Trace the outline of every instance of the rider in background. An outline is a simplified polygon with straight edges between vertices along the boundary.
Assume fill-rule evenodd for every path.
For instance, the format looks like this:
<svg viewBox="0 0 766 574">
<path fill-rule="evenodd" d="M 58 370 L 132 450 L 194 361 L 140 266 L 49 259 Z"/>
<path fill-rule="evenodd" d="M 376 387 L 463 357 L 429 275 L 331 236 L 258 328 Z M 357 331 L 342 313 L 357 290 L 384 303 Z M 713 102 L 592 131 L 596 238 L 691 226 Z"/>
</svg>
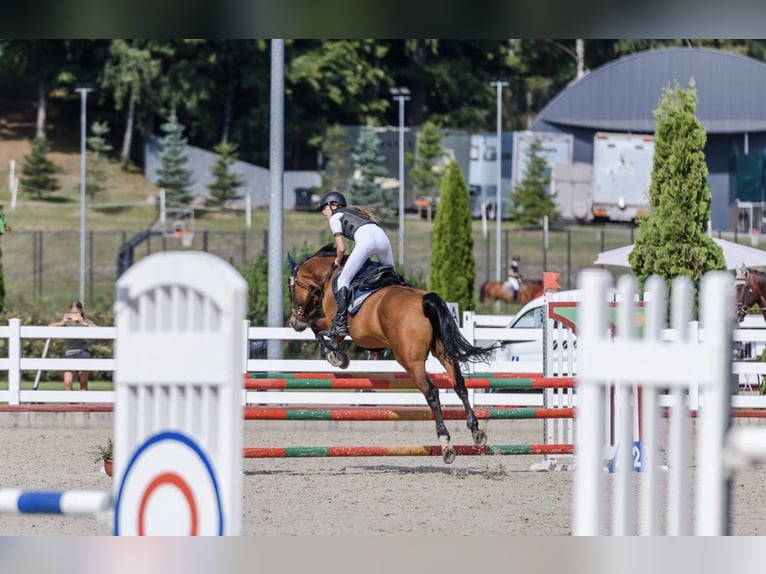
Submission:
<svg viewBox="0 0 766 574">
<path fill-rule="evenodd" d="M 393 254 L 390 241 L 384 230 L 379 226 L 377 218 L 371 212 L 356 206 L 348 206 L 344 195 L 335 189 L 322 195 L 319 202 L 318 210 L 326 216 L 336 244 L 336 254 L 335 265 L 341 268 L 337 281 L 337 289 L 334 294 L 337 306 L 337 310 L 331 327 L 327 334 L 332 337 L 348 335 L 348 322 L 347 313 L 351 295 L 349 286 L 351 281 L 361 268 L 368 257 L 374 254 L 382 265 L 393 266 Z M 354 242 L 354 248 L 343 266 L 345 250 L 344 237 Z"/>
<path fill-rule="evenodd" d="M 519 256 L 514 256 L 511 261 L 508 271 L 508 276 L 506 281 L 503 286 L 503 289 L 507 292 L 512 292 L 514 300 L 515 301 L 521 286 L 522 277 L 519 270 L 520 258 Z"/>
</svg>

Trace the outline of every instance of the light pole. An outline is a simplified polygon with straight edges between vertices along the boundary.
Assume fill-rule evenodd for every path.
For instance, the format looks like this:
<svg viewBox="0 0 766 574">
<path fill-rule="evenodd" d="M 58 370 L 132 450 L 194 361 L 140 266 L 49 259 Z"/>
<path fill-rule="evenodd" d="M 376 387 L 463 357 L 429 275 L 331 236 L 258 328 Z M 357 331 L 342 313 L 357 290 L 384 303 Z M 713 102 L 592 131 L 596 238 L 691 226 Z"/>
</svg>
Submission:
<svg viewBox="0 0 766 574">
<path fill-rule="evenodd" d="M 80 196 L 80 251 L 79 288 L 79 300 L 84 303 L 85 299 L 85 229 L 86 173 L 86 123 L 87 93 L 93 90 L 92 85 L 83 83 L 77 85 L 76 90 L 81 94 L 81 160 L 80 165 L 81 169 Z"/>
<path fill-rule="evenodd" d="M 398 101 L 399 105 L 399 210 L 399 250 L 398 263 L 401 271 L 403 270 L 404 260 L 404 109 L 405 101 L 409 100 L 410 90 L 405 87 L 394 87 L 390 90 L 394 100 Z"/>
<path fill-rule="evenodd" d="M 496 113 L 497 117 L 496 127 L 497 139 L 497 156 L 496 181 L 497 185 L 496 194 L 496 280 L 501 282 L 501 232 L 502 210 L 502 104 L 502 90 L 503 86 L 507 86 L 509 82 L 501 81 L 494 81 L 490 83 L 496 87 L 497 99 L 497 109 Z"/>
</svg>

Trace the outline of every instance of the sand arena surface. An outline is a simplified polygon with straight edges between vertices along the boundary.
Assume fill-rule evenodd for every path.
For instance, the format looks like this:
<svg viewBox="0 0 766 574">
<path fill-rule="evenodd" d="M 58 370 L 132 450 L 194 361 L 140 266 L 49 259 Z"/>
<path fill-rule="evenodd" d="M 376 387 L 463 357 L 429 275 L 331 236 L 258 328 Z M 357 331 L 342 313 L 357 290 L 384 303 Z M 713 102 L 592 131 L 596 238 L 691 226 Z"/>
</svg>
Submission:
<svg viewBox="0 0 766 574">
<path fill-rule="evenodd" d="M 243 535 L 568 535 L 570 531 L 573 472 L 531 472 L 530 465 L 543 459 L 539 455 L 470 457 L 458 455 L 453 465 L 445 465 L 439 457 L 396 457 L 245 459 L 243 463 Z M 92 459 L 92 450 L 112 435 L 111 413 L 0 413 L 0 427 L 3 439 L 0 443 L 0 487 L 48 490 L 86 489 L 109 490 L 113 482 Z M 433 422 L 350 422 L 245 421 L 244 446 L 437 445 Z M 766 469 L 758 465 L 736 475 L 733 482 L 733 535 L 763 535 L 766 531 Z M 44 515 L 0 515 L 0 535 L 111 535 L 111 524 L 91 518 Z M 492 420 L 480 422 L 489 434 L 489 444 L 537 444 L 542 442 L 542 420 L 512 421 Z M 462 421 L 447 421 L 455 444 L 471 444 L 470 434 Z M 561 462 L 573 462 L 572 457 L 561 457 Z"/>
</svg>

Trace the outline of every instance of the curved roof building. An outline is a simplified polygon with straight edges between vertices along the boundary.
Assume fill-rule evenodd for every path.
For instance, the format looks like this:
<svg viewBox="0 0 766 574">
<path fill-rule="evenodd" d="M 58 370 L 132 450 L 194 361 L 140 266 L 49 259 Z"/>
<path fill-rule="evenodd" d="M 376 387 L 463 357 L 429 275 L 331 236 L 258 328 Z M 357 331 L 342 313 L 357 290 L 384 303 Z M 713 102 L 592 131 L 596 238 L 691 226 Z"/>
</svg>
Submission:
<svg viewBox="0 0 766 574">
<path fill-rule="evenodd" d="M 571 84 L 544 107 L 529 129 L 535 131 L 571 133 L 575 139 L 573 154 L 574 161 L 591 163 L 593 156 L 593 137 L 596 132 L 654 133 L 655 123 L 654 113 L 664 88 L 678 82 L 683 88 L 693 81 L 698 95 L 697 116 L 707 131 L 708 141 L 705 150 L 713 199 L 711 221 L 714 230 L 732 230 L 739 222 L 738 197 L 750 201 L 763 200 L 763 158 L 766 147 L 766 64 L 744 56 L 720 50 L 697 48 L 668 48 L 637 53 L 606 64 Z M 739 179 L 737 165 L 749 165 L 748 185 L 744 187 L 741 166 Z M 752 182 L 753 169 L 761 169 L 759 185 Z M 741 161 L 747 155 L 751 161 Z"/>
</svg>

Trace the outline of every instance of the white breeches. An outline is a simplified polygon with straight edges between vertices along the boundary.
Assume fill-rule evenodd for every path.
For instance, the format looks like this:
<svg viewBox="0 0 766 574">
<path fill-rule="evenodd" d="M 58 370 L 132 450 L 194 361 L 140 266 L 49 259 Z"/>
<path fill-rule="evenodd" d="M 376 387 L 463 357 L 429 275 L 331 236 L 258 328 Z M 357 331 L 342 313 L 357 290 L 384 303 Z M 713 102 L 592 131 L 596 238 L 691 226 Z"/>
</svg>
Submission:
<svg viewBox="0 0 766 574">
<path fill-rule="evenodd" d="M 375 255 L 382 265 L 393 265 L 393 256 L 391 244 L 384 230 L 377 225 L 370 224 L 359 227 L 354 237 L 354 246 L 344 265 L 338 278 L 337 285 L 338 289 L 348 286 L 369 256 Z"/>
</svg>

